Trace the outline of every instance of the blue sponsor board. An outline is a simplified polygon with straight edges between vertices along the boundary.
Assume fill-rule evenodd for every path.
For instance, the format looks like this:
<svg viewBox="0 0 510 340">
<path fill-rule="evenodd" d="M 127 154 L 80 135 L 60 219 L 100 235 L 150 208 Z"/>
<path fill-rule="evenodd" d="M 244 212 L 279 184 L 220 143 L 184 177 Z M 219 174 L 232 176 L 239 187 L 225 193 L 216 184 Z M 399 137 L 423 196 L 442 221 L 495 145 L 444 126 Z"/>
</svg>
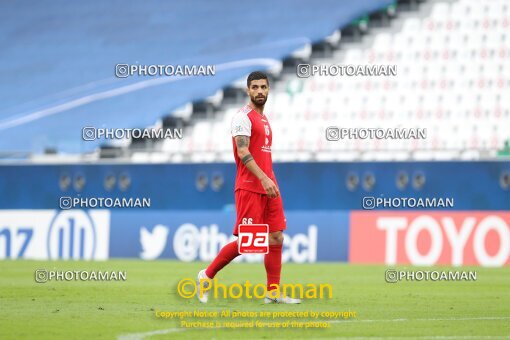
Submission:
<svg viewBox="0 0 510 340">
<path fill-rule="evenodd" d="M 402 197 L 411 198 L 453 198 L 456 210 L 507 210 L 510 205 L 510 189 L 505 180 L 510 172 L 510 161 L 498 161 L 456 162 L 334 162 L 275 163 L 274 167 L 286 211 L 341 211 L 362 209 L 363 197 L 386 198 Z M 189 211 L 191 215 L 197 210 L 220 211 L 235 203 L 233 192 L 237 169 L 233 163 L 183 163 L 179 164 L 69 164 L 47 165 L 18 165 L 0 166 L 0 209 L 59 209 L 59 203 L 69 203 L 65 198 L 109 198 L 114 199 L 151 198 L 151 209 L 163 211 Z M 362 185 L 364 179 L 370 175 L 375 179 L 374 187 L 369 189 Z M 86 185 L 82 188 L 71 180 L 84 177 Z M 398 187 L 397 179 L 403 176 L 408 178 L 407 184 Z M 223 186 L 214 186 L 213 178 L 223 179 Z M 196 189 L 198 179 L 207 184 L 200 190 Z M 118 184 L 111 187 L 104 186 L 113 179 Z M 121 187 L 121 178 L 128 179 L 128 185 Z M 417 182 L 417 178 L 424 179 Z M 424 185 L 415 185 L 419 182 Z"/>
<path fill-rule="evenodd" d="M 111 215 L 110 258 L 140 258 L 148 260 L 161 259 L 177 259 L 183 261 L 211 261 L 216 255 L 221 247 L 234 238 L 232 232 L 235 221 L 235 212 L 209 211 L 177 212 L 160 210 L 148 212 L 130 211 L 113 211 Z M 349 216 L 348 212 L 332 211 L 292 211 L 286 213 L 287 223 L 283 253 L 284 262 L 312 263 L 318 261 L 347 261 L 348 255 L 348 244 Z M 235 260 L 240 261 L 256 262 L 262 260 L 263 255 L 245 255 Z"/>
<path fill-rule="evenodd" d="M 110 210 L 82 210 L 74 209 L 65 211 L 55 210 L 0 210 L 0 259 L 66 260 L 108 260 L 109 252 L 110 220 Z"/>
</svg>

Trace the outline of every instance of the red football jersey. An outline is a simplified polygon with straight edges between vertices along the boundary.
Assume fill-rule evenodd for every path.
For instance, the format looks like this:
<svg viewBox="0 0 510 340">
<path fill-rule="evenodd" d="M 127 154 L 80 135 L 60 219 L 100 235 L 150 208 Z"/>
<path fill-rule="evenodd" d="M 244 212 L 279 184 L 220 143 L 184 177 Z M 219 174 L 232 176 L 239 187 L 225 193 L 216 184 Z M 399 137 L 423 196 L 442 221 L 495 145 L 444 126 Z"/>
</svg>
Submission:
<svg viewBox="0 0 510 340">
<path fill-rule="evenodd" d="M 254 160 L 264 173 L 277 185 L 272 166 L 271 146 L 272 144 L 272 131 L 268 120 L 266 116 L 255 111 L 250 106 L 246 105 L 236 113 L 232 119 L 231 130 L 234 156 L 237 167 L 235 190 L 242 189 L 263 194 L 266 194 L 258 178 L 250 172 L 250 171 L 242 162 L 237 155 L 237 148 L 234 137 L 242 135 L 250 137 L 250 141 L 249 150 Z"/>
</svg>

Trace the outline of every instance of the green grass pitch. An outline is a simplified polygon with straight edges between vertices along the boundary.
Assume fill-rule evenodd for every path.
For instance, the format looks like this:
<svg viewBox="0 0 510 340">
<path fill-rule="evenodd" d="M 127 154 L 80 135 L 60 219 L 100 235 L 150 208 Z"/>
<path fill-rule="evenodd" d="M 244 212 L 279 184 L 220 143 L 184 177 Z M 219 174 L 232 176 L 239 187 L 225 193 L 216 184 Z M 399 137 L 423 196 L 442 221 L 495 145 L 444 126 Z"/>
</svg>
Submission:
<svg viewBox="0 0 510 340">
<path fill-rule="evenodd" d="M 510 338 L 510 268 L 456 268 L 452 270 L 477 270 L 477 282 L 412 282 L 386 283 L 384 278 L 385 266 L 363 266 L 327 263 L 317 264 L 284 264 L 282 283 L 330 283 L 333 287 L 333 299 L 305 300 L 301 305 L 266 305 L 260 300 L 239 299 L 235 300 L 216 299 L 201 305 L 196 298 L 187 300 L 178 296 L 176 289 L 179 280 L 186 277 L 195 277 L 198 270 L 204 267 L 204 263 L 184 263 L 173 261 L 112 260 L 104 262 L 84 262 L 0 261 L 0 339 L 65 338 L 141 339 L 186 338 L 192 339 L 285 338 L 395 337 L 468 338 Z M 232 329 L 199 329 L 181 328 L 178 320 L 161 319 L 155 316 L 155 310 L 164 311 L 280 311 L 355 311 L 358 317 L 331 323 L 327 329 L 288 328 L 284 329 L 254 328 Z M 34 274 L 35 269 L 60 270 L 111 270 L 127 272 L 127 281 L 108 282 L 54 281 L 46 283 L 35 283 Z M 266 283 L 263 264 L 235 263 L 225 268 L 216 278 L 223 284 L 244 283 L 247 279 L 252 283 Z M 436 267 L 432 268 L 407 268 L 414 270 L 448 270 L 453 268 Z"/>
</svg>

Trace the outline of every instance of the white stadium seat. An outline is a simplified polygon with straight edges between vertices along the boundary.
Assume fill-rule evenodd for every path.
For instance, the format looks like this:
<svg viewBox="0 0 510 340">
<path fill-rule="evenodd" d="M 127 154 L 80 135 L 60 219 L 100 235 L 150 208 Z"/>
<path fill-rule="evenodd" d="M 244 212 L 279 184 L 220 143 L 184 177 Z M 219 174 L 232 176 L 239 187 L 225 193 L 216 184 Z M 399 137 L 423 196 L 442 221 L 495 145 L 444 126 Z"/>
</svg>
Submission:
<svg viewBox="0 0 510 340">
<path fill-rule="evenodd" d="M 510 2 L 501 0 L 462 0 L 451 2 L 435 2 L 428 17 L 404 19 L 400 32 L 376 33 L 371 44 L 359 44 L 329 58 L 319 60 L 321 64 L 359 65 L 374 64 L 397 64 L 397 77 L 318 76 L 296 79 L 282 78 L 284 83 L 271 93 L 266 109 L 273 131 L 273 157 L 275 161 L 317 160 L 322 161 L 354 160 L 363 152 L 362 159 L 407 160 L 411 155 L 417 159 L 448 159 L 452 157 L 471 159 L 481 153 L 476 150 L 497 151 L 509 137 L 510 103 L 507 97 L 510 85 Z M 230 121 L 238 109 L 232 108 L 225 111 L 218 121 L 198 121 L 190 131 L 193 141 L 165 141 L 162 147 L 163 153 L 172 154 L 178 151 L 194 152 L 193 160 L 210 161 L 215 155 L 226 161 L 232 161 L 230 131 Z M 422 127 L 428 129 L 428 138 L 424 140 L 346 140 L 326 142 L 325 131 L 328 126 L 359 128 L 364 127 Z M 463 153 L 463 149 L 472 150 Z M 141 159 L 139 154 L 134 159 Z"/>
</svg>

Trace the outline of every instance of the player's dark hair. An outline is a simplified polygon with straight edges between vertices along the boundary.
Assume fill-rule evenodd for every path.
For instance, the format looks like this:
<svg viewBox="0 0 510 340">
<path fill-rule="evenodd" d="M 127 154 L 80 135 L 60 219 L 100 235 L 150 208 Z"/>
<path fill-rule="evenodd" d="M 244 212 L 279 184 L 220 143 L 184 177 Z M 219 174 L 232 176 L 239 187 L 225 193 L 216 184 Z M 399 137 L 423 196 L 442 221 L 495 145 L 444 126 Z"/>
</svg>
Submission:
<svg viewBox="0 0 510 340">
<path fill-rule="evenodd" d="M 250 87 L 251 81 L 256 80 L 266 79 L 268 85 L 269 87 L 269 82 L 268 78 L 266 74 L 260 71 L 255 71 L 250 73 L 247 79 L 247 87 Z"/>
</svg>

